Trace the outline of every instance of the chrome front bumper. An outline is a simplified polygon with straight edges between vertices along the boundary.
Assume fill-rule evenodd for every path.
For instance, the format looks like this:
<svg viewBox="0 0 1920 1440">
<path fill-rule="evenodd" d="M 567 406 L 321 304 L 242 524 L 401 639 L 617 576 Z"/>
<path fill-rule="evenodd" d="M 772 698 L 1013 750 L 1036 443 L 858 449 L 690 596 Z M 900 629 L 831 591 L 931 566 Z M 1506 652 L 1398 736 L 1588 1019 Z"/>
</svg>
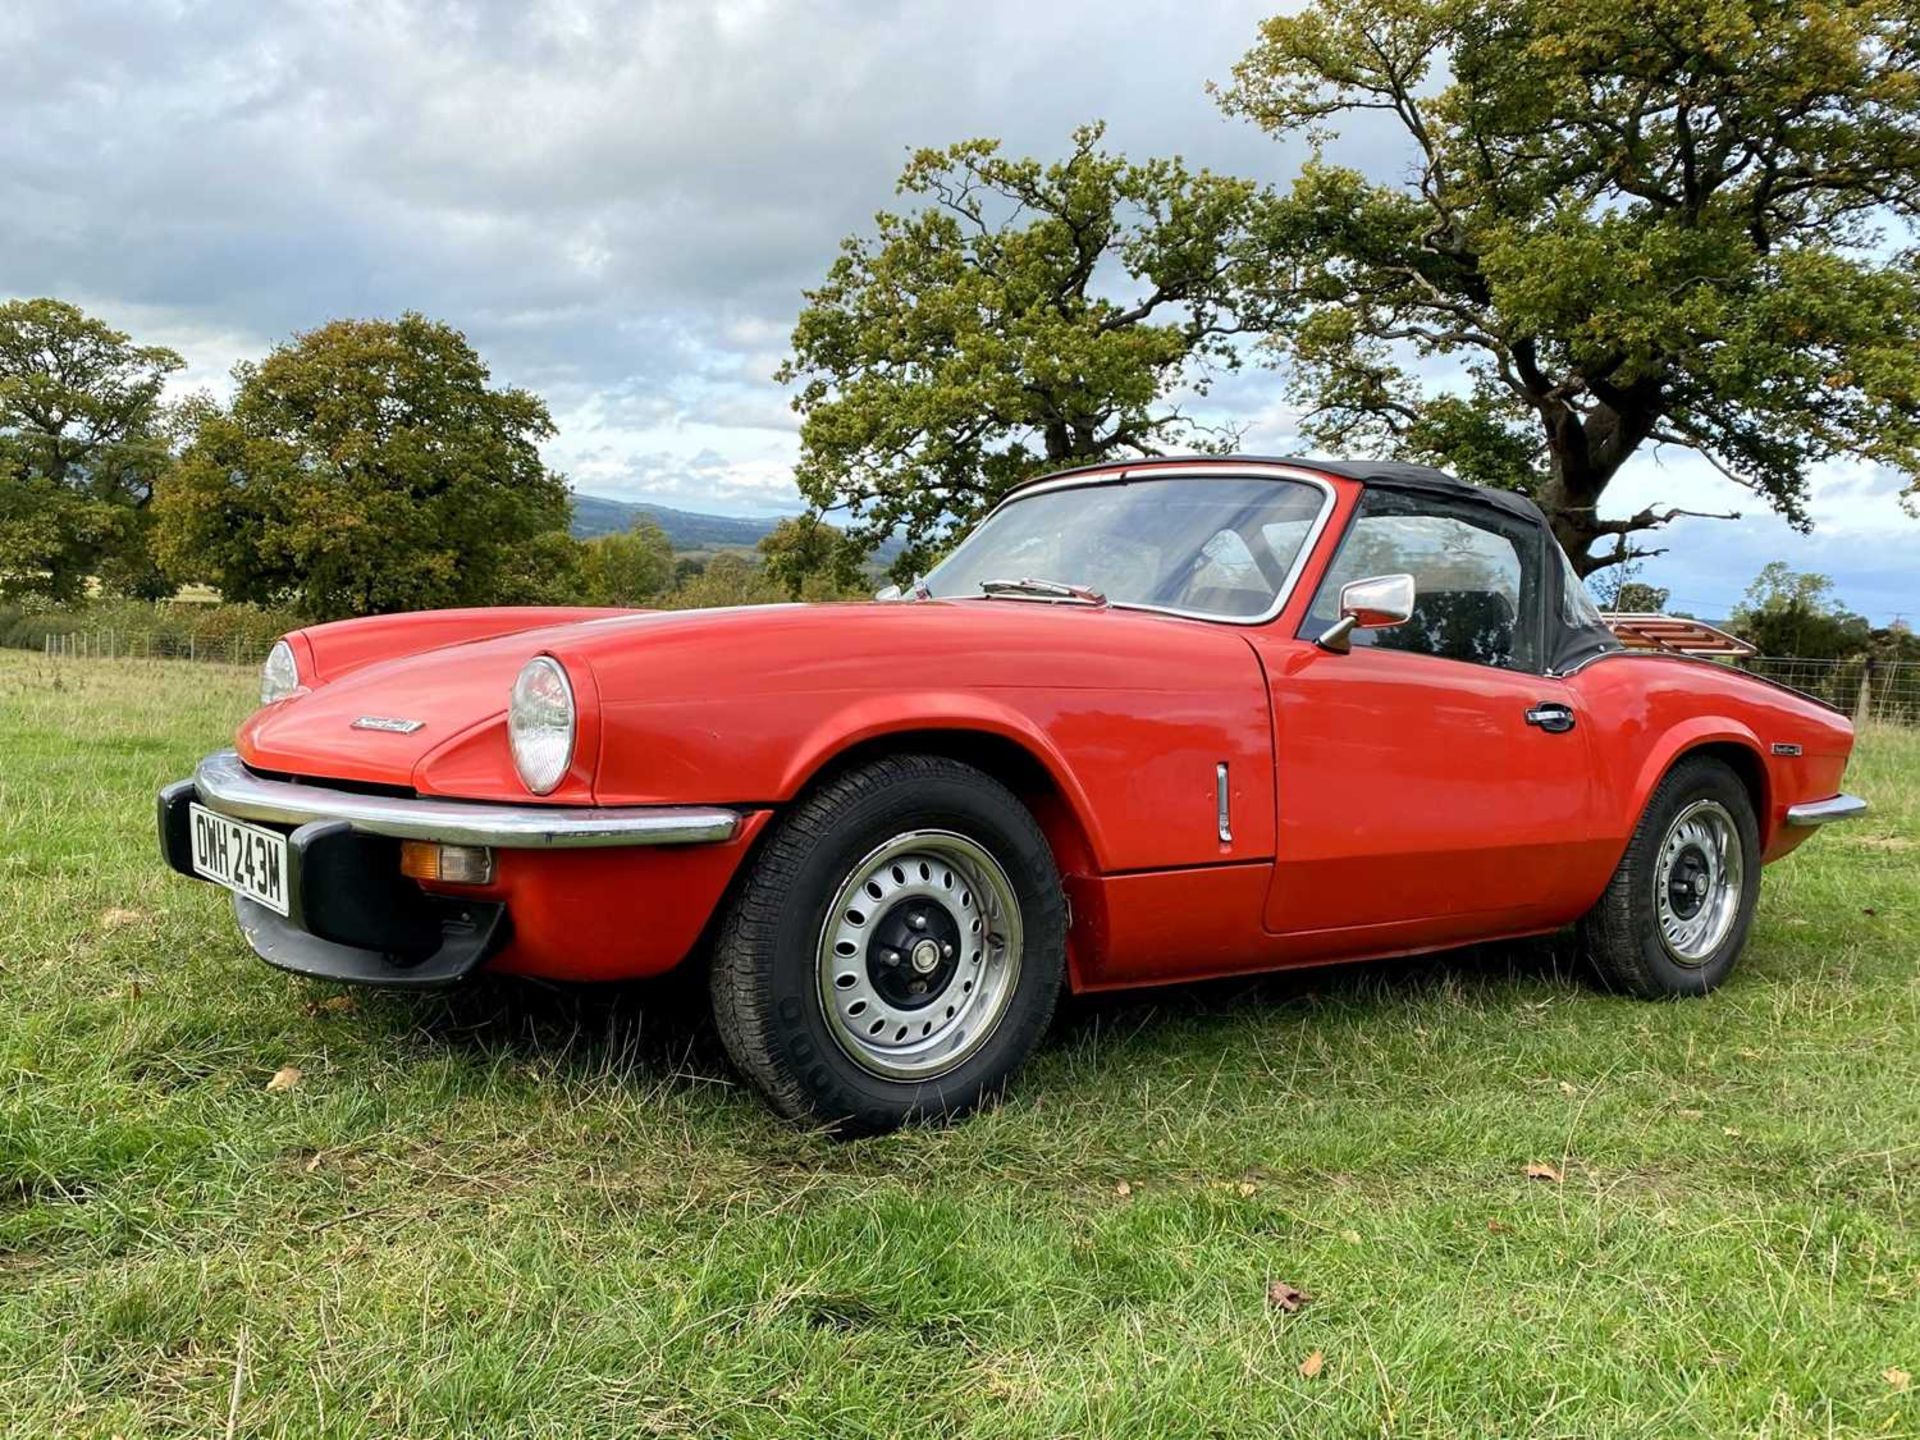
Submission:
<svg viewBox="0 0 1920 1440">
<path fill-rule="evenodd" d="M 237 819 L 296 826 L 316 821 L 344 821 L 356 832 L 390 837 L 512 849 L 542 849 L 715 843 L 731 839 L 741 823 L 738 811 L 719 807 L 564 807 L 494 803 L 435 798 L 388 797 L 330 788 L 325 785 L 262 778 L 249 771 L 232 749 L 207 756 L 197 767 L 192 781 L 202 805 Z"/>
<path fill-rule="evenodd" d="M 1857 818 L 1868 810 L 1868 802 L 1857 796 L 1842 794 L 1828 799 L 1791 806 L 1786 813 L 1786 824 L 1796 827 L 1810 827 Z"/>
</svg>

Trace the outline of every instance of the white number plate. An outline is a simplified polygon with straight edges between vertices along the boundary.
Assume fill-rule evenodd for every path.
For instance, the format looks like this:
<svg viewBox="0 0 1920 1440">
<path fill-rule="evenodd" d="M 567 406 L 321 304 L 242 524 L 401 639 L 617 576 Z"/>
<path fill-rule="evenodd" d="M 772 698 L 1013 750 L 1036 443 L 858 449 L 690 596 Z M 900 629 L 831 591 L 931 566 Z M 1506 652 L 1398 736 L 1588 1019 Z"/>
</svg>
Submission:
<svg viewBox="0 0 1920 1440">
<path fill-rule="evenodd" d="M 287 881 L 287 842 L 282 835 L 238 821 L 190 803 L 193 869 L 200 875 L 261 904 L 286 917 L 289 912 Z"/>
</svg>

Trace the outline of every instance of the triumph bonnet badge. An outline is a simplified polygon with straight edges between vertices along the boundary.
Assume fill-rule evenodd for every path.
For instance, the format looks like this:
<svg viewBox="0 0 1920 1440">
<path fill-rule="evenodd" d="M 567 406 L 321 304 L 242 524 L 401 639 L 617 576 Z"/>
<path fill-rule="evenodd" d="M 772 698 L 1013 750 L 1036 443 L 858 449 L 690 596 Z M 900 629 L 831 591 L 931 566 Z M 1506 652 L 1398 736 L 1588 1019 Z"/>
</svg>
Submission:
<svg viewBox="0 0 1920 1440">
<path fill-rule="evenodd" d="M 361 716 L 352 721 L 349 728 L 405 734 L 410 734 L 424 727 L 424 722 L 416 719 L 375 716 Z"/>
</svg>

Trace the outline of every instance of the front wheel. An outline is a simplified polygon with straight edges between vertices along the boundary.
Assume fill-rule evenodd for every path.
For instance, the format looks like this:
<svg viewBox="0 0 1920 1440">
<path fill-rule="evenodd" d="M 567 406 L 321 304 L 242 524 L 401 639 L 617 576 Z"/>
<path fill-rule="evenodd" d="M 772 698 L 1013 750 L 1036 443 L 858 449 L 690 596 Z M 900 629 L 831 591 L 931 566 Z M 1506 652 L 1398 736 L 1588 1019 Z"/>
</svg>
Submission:
<svg viewBox="0 0 1920 1440">
<path fill-rule="evenodd" d="M 1727 765 L 1708 756 L 1682 761 L 1660 782 L 1604 895 L 1579 925 L 1582 946 L 1603 980 L 1613 987 L 1644 998 L 1701 995 L 1719 985 L 1730 973 L 1745 943 L 1760 888 L 1760 851 L 1757 822 L 1746 787 Z"/>
<path fill-rule="evenodd" d="M 788 1118 L 859 1132 L 885 1131 L 913 1118 L 962 1115 L 998 1091 L 1029 1053 L 1050 1020 L 1064 969 L 1065 905 L 1050 848 L 1030 813 L 1004 786 L 978 770 L 942 756 L 896 756 L 848 771 L 813 792 L 777 823 L 722 924 L 712 970 L 712 998 L 719 1033 L 735 1065 Z"/>
</svg>

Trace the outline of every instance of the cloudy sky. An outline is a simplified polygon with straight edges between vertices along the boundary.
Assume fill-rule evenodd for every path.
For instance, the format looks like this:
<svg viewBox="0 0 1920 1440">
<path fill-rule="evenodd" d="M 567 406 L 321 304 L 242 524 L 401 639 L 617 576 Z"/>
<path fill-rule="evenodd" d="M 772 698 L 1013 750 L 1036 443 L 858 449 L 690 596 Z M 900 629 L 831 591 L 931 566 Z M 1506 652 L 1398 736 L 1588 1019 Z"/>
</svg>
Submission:
<svg viewBox="0 0 1920 1440">
<path fill-rule="evenodd" d="M 792 511 L 796 424 L 773 372 L 805 287 L 820 278 L 838 242 L 886 205 L 907 150 L 985 133 L 1024 153 L 1059 154 L 1073 125 L 1103 117 L 1113 146 L 1281 182 L 1300 157 L 1218 112 L 1203 91 L 1247 46 L 1266 5 L 1227 0 L 859 0 L 806 4 L 748 0 L 263 4 L 248 0 L 113 5 L 80 0 L 0 0 L 0 296 L 58 294 L 189 358 L 188 384 L 222 389 L 230 364 L 330 318 L 420 310 L 465 329 L 502 379 L 545 394 L 561 430 L 548 456 L 582 491 L 734 514 Z M 1722 613 L 1768 559 L 1833 574 L 1844 598 L 1876 619 L 1920 619 L 1920 524 L 1899 511 L 1896 476 L 1855 467 L 1821 475 L 1811 539 L 1770 520 L 1681 522 L 1646 574 L 1684 607 Z M 1753 500 L 1684 457 L 1639 462 L 1608 498 L 1620 510 L 1653 500 L 1754 513 Z M 1253 371 L 1215 391 L 1217 415 L 1248 425 L 1247 449 L 1299 451 L 1276 375 Z M 1391 135 L 1358 133 L 1346 156 L 1384 176 L 1402 162 Z"/>
</svg>

